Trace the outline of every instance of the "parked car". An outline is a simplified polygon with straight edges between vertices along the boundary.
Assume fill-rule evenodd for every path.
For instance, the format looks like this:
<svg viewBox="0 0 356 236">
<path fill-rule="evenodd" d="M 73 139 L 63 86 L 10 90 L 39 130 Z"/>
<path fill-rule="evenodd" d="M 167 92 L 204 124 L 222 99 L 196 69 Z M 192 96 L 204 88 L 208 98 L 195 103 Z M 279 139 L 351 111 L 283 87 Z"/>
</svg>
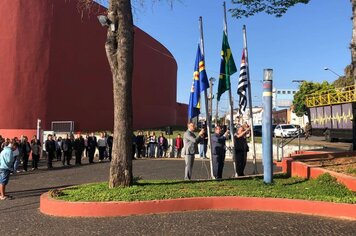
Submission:
<svg viewBox="0 0 356 236">
<path fill-rule="evenodd" d="M 254 131 L 253 129 L 254 133 L 254 136 L 257 137 L 261 137 L 262 135 L 262 125 L 254 125 Z M 272 125 L 272 135 L 274 130 L 276 126 L 277 125 Z"/>
<path fill-rule="evenodd" d="M 296 134 L 297 134 L 298 130 L 294 125 L 286 124 L 278 124 L 274 130 L 274 136 L 277 137 L 290 137 Z"/>
</svg>

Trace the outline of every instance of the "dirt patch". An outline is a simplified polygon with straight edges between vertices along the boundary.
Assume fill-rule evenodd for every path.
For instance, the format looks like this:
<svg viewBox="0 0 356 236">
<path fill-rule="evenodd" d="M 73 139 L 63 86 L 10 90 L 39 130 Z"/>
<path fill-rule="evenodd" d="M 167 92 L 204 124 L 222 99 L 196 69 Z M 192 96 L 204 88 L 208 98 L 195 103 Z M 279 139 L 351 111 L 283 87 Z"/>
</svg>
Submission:
<svg viewBox="0 0 356 236">
<path fill-rule="evenodd" d="M 303 160 L 299 160 L 311 166 L 320 167 L 329 170 L 348 175 L 355 177 L 356 177 L 356 156 L 352 157 L 348 157 L 328 158 L 319 159 Z"/>
</svg>

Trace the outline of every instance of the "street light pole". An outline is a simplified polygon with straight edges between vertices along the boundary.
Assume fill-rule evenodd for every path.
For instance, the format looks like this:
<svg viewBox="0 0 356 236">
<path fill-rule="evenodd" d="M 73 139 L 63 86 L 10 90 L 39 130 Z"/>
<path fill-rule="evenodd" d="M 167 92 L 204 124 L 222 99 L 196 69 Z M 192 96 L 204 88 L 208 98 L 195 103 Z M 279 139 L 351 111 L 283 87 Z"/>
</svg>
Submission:
<svg viewBox="0 0 356 236">
<path fill-rule="evenodd" d="M 324 67 L 324 70 L 329 71 L 336 75 L 336 76 L 341 77 L 341 75 L 340 75 L 331 69 L 327 67 Z"/>
<path fill-rule="evenodd" d="M 292 80 L 292 82 L 301 83 L 305 82 L 305 80 Z"/>
</svg>

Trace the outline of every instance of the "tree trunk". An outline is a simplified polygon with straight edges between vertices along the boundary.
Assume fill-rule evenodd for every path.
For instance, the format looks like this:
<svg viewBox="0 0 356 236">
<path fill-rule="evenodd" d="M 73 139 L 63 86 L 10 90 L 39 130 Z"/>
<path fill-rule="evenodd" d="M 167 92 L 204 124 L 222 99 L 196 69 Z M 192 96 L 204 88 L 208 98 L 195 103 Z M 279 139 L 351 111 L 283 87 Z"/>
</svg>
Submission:
<svg viewBox="0 0 356 236">
<path fill-rule="evenodd" d="M 352 17 L 353 25 L 352 34 L 352 38 L 350 46 L 351 52 L 351 74 L 355 82 L 356 78 L 356 0 L 350 0 L 352 5 Z"/>
<path fill-rule="evenodd" d="M 113 142 L 112 159 L 110 167 L 109 186 L 111 188 L 121 186 L 131 186 L 133 177 L 132 172 L 132 136 L 133 132 L 132 123 L 132 85 L 133 63 L 134 31 L 131 7 L 131 0 L 109 0 L 108 19 L 115 25 L 115 29 L 112 26 L 108 27 L 107 40 L 105 47 L 113 78 L 114 110 L 114 127 Z"/>
</svg>

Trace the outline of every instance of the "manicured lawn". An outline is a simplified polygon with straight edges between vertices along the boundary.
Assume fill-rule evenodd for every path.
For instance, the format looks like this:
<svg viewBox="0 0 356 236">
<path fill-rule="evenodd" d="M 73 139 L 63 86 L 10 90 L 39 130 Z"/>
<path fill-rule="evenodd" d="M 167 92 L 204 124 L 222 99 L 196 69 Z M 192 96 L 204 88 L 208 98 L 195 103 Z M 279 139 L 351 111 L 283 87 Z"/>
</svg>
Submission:
<svg viewBox="0 0 356 236">
<path fill-rule="evenodd" d="M 109 189 L 107 182 L 75 186 L 56 193 L 58 199 L 70 201 L 133 201 L 152 200 L 214 196 L 241 196 L 281 198 L 298 199 L 317 200 L 333 202 L 356 203 L 356 192 L 350 191 L 340 184 L 335 181 L 329 174 L 325 174 L 314 180 L 306 180 L 299 178 L 288 178 L 283 175 L 279 175 L 275 176 L 273 184 L 269 185 L 264 184 L 261 178 L 241 179 L 235 179 L 220 181 L 163 181 L 141 180 L 137 181 L 132 187 Z"/>
</svg>

